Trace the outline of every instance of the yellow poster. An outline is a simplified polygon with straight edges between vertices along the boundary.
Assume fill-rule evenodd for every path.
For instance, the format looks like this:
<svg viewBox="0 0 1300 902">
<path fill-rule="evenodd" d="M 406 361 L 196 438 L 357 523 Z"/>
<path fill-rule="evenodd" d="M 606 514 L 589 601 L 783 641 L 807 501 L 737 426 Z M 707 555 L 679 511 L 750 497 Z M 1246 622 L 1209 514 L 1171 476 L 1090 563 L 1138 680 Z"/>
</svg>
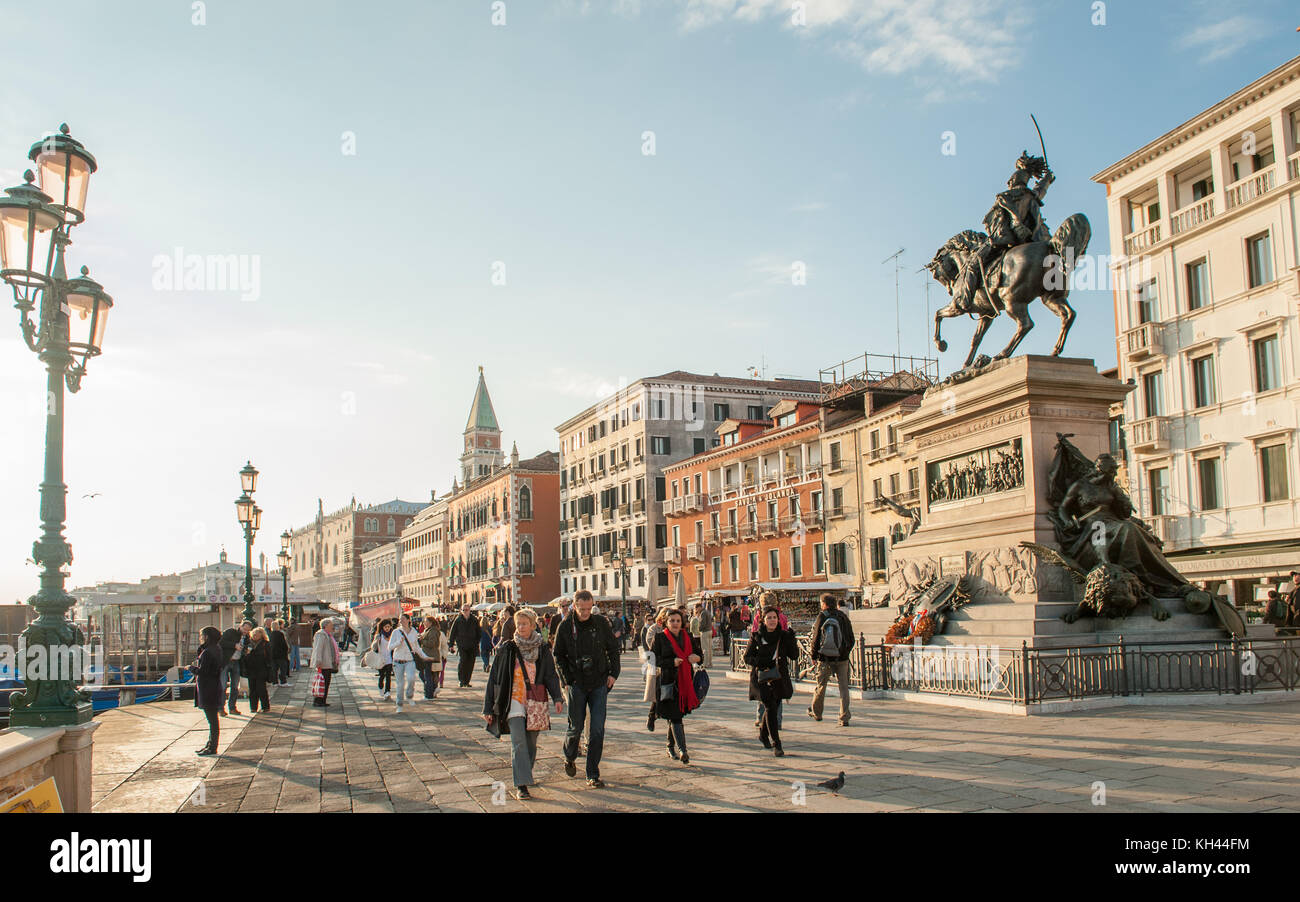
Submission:
<svg viewBox="0 0 1300 902">
<path fill-rule="evenodd" d="M 51 777 L 37 785 L 15 796 L 0 802 L 0 813 L 62 813 L 62 807 L 55 780 Z"/>
</svg>

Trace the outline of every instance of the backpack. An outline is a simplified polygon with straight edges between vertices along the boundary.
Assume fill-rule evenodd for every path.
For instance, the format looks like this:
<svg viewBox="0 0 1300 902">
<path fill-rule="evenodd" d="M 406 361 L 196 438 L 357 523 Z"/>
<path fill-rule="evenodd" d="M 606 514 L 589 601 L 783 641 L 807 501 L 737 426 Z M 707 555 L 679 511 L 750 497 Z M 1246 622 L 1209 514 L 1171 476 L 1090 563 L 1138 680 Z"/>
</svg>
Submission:
<svg viewBox="0 0 1300 902">
<path fill-rule="evenodd" d="M 843 654 L 843 634 L 838 618 L 832 615 L 827 615 L 823 619 L 820 630 L 819 652 L 820 656 L 838 658 Z"/>
</svg>

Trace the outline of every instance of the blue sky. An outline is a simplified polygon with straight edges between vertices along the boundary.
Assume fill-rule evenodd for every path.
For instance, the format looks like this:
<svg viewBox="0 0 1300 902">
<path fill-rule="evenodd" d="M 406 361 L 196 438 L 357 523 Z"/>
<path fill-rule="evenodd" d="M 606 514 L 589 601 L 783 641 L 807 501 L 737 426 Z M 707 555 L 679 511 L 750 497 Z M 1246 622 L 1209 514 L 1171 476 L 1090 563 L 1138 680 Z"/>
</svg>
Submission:
<svg viewBox="0 0 1300 902">
<path fill-rule="evenodd" d="M 484 366 L 505 438 L 527 456 L 556 445 L 554 426 L 620 383 L 677 368 L 737 375 L 765 360 L 769 375 L 804 375 L 864 351 L 892 353 L 895 343 L 893 269 L 879 262 L 902 246 L 902 352 L 932 355 L 922 265 L 952 233 L 978 224 L 1022 149 L 1038 150 L 1028 113 L 1037 113 L 1056 177 L 1044 212 L 1051 226 L 1077 210 L 1094 221 L 1093 252 L 1106 252 L 1104 192 L 1090 175 L 1300 52 L 1299 19 L 1285 4 L 1107 2 L 1102 26 L 1091 2 L 809 0 L 801 27 L 786 0 L 504 0 L 505 25 L 494 25 L 492 0 L 373 4 L 209 1 L 200 26 L 189 2 L 18 4 L 4 0 L 6 32 L 52 42 L 52 55 L 16 54 L 0 89 L 0 177 L 18 183 L 29 144 L 65 120 L 101 163 L 68 262 L 87 266 L 117 299 L 104 351 L 69 404 L 66 464 L 73 585 L 182 569 L 238 547 L 236 470 L 250 457 L 261 469 L 267 555 L 279 531 L 350 500 L 424 499 L 449 487 L 479 364 Z M 15 331 L 0 337 L 0 415 L 9 426 L 0 459 L 0 601 L 24 598 L 36 588 L 35 568 L 22 562 L 38 529 L 43 373 Z M 256 300 L 228 290 L 159 290 L 157 256 L 246 254 L 260 275 Z M 1075 292 L 1079 316 L 1066 353 L 1114 364 L 1112 300 L 1107 292 Z M 1025 353 L 1050 351 L 1057 321 L 1037 304 Z M 971 323 L 948 321 L 944 373 L 964 357 Z M 984 343 L 991 354 L 1009 339 L 1010 323 L 998 322 Z M 807 266 L 807 284 L 790 284 L 795 261 Z M 946 131 L 956 133 L 956 154 L 941 153 Z M 644 132 L 654 131 L 655 154 L 643 154 Z M 492 284 L 498 260 L 507 284 Z"/>
</svg>

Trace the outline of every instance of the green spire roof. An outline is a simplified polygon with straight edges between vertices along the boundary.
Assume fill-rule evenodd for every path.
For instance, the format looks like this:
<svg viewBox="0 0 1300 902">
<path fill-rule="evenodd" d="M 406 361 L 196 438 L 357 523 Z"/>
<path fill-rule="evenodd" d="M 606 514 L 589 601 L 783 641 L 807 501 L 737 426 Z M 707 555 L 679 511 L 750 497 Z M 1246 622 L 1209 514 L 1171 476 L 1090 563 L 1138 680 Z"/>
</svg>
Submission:
<svg viewBox="0 0 1300 902">
<path fill-rule="evenodd" d="M 485 381 L 482 366 L 480 366 L 478 383 L 467 423 L 466 432 L 484 429 L 499 431 L 499 427 Z"/>
</svg>

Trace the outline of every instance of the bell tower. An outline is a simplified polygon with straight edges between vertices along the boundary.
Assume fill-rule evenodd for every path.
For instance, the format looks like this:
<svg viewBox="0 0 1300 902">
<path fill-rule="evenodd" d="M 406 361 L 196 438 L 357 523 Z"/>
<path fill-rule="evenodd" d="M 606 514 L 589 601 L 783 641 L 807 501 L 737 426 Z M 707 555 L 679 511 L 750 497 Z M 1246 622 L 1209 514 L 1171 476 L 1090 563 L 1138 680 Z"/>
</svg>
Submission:
<svg viewBox="0 0 1300 902">
<path fill-rule="evenodd" d="M 474 479 L 490 474 L 494 467 L 504 466 L 504 454 L 501 447 L 501 434 L 485 381 L 483 367 L 479 366 L 478 382 L 464 434 L 463 452 L 460 458 L 463 480 L 467 484 Z"/>
</svg>

